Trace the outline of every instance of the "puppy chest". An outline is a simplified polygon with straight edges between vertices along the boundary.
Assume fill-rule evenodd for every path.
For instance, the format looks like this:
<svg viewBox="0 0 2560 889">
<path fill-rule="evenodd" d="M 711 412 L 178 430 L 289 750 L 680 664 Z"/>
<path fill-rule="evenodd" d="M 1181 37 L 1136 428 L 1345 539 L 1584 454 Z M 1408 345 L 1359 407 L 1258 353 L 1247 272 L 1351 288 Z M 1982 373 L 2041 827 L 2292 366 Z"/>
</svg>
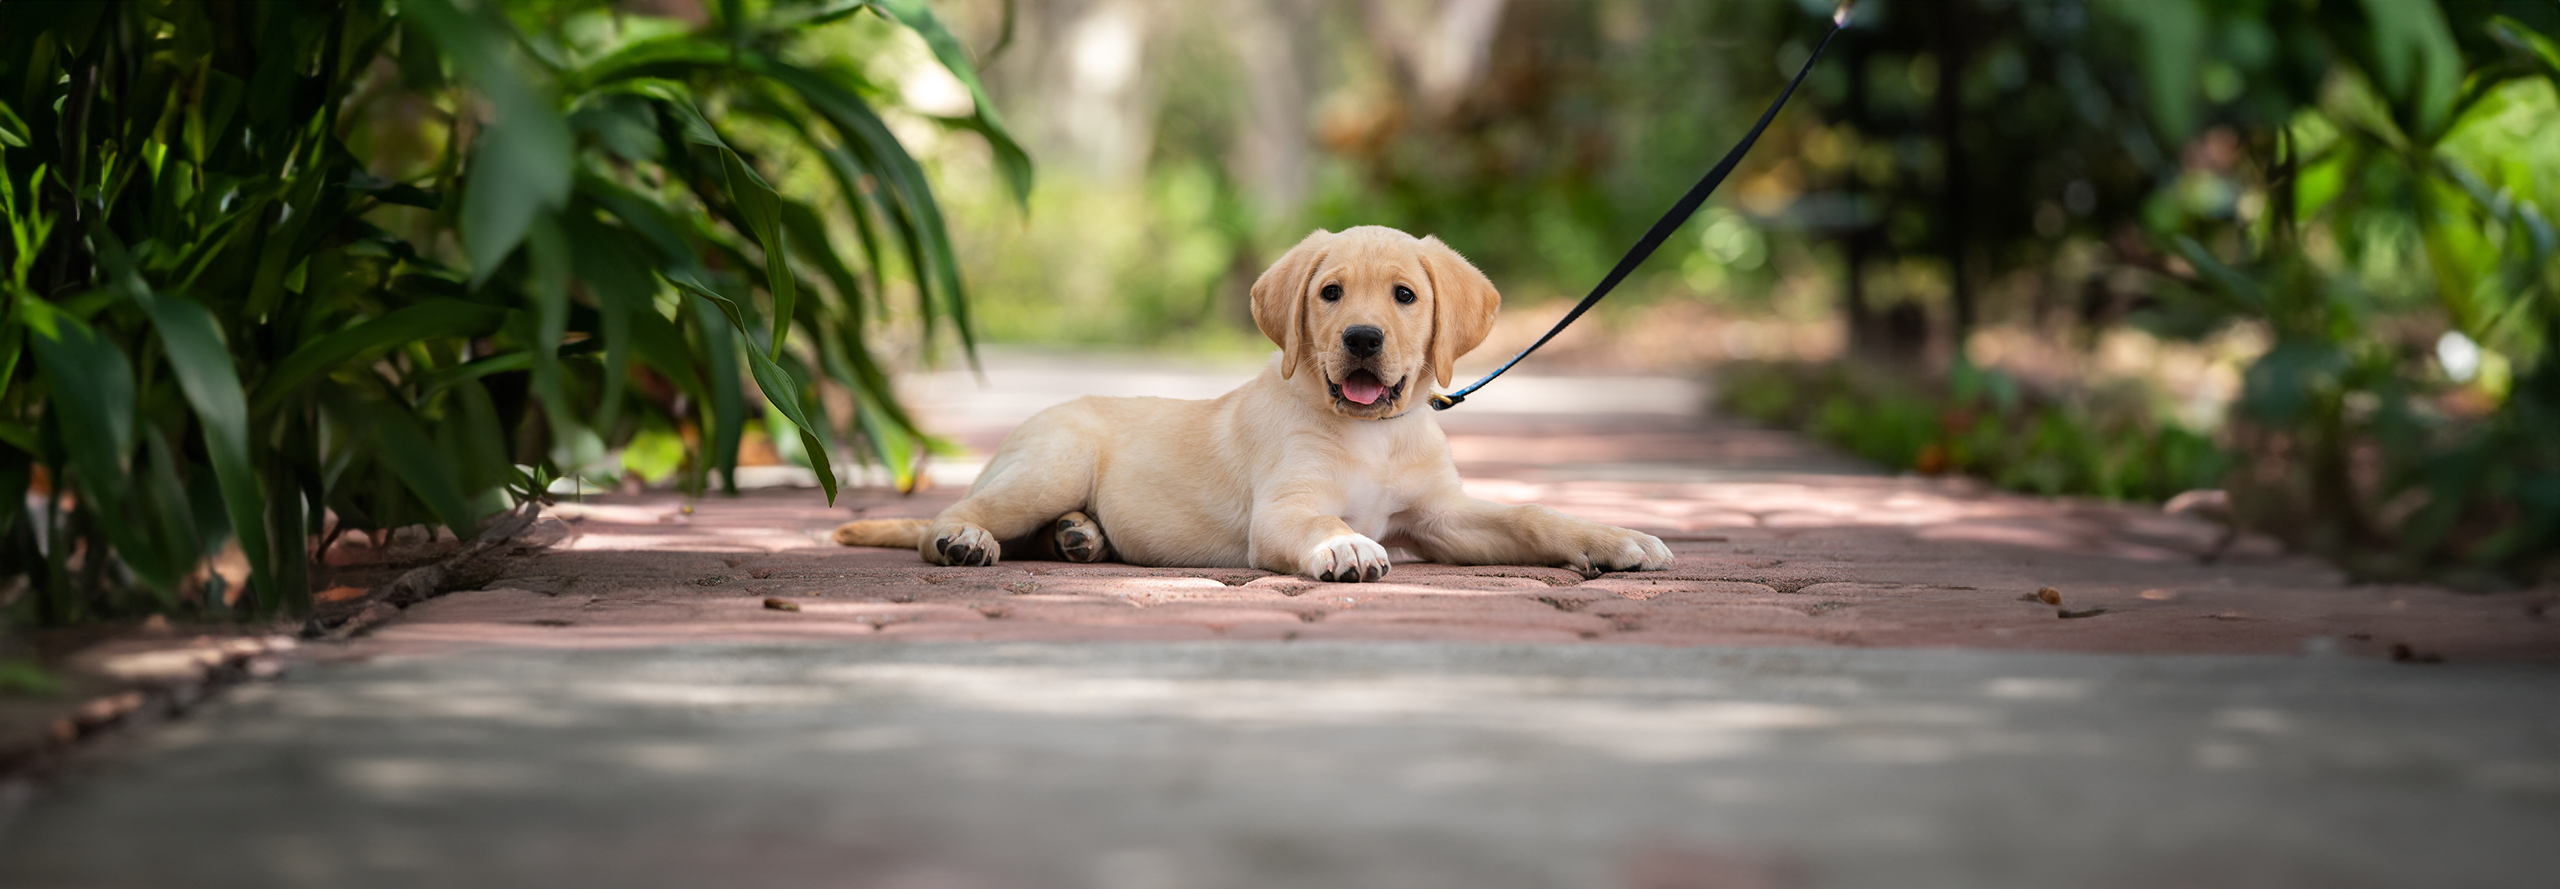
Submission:
<svg viewBox="0 0 2560 889">
<path fill-rule="evenodd" d="M 1354 437 L 1343 443 L 1346 447 L 1335 467 L 1334 476 L 1341 492 L 1342 500 L 1339 517 L 1356 531 L 1374 539 L 1388 534 L 1391 517 L 1407 508 L 1412 498 L 1414 479 L 1403 477 L 1408 475 L 1394 451 L 1392 439 L 1386 436 Z"/>
<path fill-rule="evenodd" d="M 1339 517 L 1357 532 L 1373 538 L 1385 537 L 1388 531 L 1390 518 L 1404 509 L 1406 498 L 1395 488 L 1370 478 L 1347 480 L 1343 487 L 1343 506 Z"/>
</svg>

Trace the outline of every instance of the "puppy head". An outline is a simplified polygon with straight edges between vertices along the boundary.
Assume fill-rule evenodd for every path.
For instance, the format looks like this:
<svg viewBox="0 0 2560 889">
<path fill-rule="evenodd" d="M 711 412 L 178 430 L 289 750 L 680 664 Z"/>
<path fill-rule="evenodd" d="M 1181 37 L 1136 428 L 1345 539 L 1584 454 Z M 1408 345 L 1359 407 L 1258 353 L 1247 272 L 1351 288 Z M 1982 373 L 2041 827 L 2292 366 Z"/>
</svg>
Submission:
<svg viewBox="0 0 2560 889">
<path fill-rule="evenodd" d="M 1480 343 L 1489 332 L 1500 296 L 1486 276 L 1436 238 L 1417 238 L 1387 227 L 1363 226 L 1336 233 L 1316 230 L 1260 276 L 1251 291 L 1256 325 L 1283 350 L 1281 369 L 1284 380 L 1303 370 L 1321 375 L 1329 408 L 1342 416 L 1375 419 L 1403 414 L 1422 394 L 1415 381 L 1429 379 L 1447 387 L 1455 360 Z"/>
</svg>

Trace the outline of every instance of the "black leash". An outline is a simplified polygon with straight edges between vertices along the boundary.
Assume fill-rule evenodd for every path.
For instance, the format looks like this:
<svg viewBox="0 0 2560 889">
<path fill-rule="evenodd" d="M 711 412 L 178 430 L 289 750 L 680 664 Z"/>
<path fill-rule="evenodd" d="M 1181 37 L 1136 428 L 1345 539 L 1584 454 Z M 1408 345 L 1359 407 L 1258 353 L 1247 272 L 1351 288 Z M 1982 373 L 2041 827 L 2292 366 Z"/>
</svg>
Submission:
<svg viewBox="0 0 2560 889">
<path fill-rule="evenodd" d="M 1849 9 L 1844 3 L 1834 15 L 1834 27 L 1824 37 L 1795 76 L 1744 137 L 1646 233 L 1586 297 L 1542 337 L 1493 372 L 1453 393 L 1430 395 L 1429 402 L 1436 411 L 1449 409 L 1505 372 L 1552 339 L 1604 297 L 1686 222 L 1734 169 L 1810 71 L 1832 38 L 1845 28 Z"/>
</svg>

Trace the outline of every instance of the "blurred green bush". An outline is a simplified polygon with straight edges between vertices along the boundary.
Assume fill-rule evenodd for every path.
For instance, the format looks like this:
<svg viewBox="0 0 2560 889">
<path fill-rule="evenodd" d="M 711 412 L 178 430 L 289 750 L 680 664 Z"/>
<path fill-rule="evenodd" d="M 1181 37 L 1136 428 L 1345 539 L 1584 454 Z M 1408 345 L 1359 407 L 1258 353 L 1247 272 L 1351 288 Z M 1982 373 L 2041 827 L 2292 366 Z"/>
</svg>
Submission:
<svg viewBox="0 0 2560 889">
<path fill-rule="evenodd" d="M 1983 478 L 2003 487 L 2046 495 L 2083 495 L 2122 500 L 2160 501 L 2189 490 L 2217 486 L 2229 460 L 2209 434 L 2161 419 L 2138 398 L 2085 392 L 2069 398 L 2033 393 L 2006 374 L 1959 363 L 1945 379 L 1921 379 L 1874 364 L 1843 363 L 1732 363 L 1715 376 L 1720 408 L 1745 417 L 1806 432 L 1884 466 L 1929 475 L 1959 473 Z"/>
<path fill-rule="evenodd" d="M 2541 4 L 2374 2 L 2355 4 L 2121 4 L 2150 58 L 2150 116 L 2165 140 L 2223 160 L 2192 163 L 2160 183 L 2141 209 L 2141 221 L 2163 247 L 2162 315 L 2264 326 L 2273 344 L 2249 369 L 2226 436 L 2236 464 L 2227 482 L 2243 520 L 2374 578 L 2437 576 L 2483 584 L 2544 579 L 2560 562 L 2560 285 L 2560 243 L 2551 218 L 2560 201 L 2560 53 L 2560 6 Z M 2223 94 L 2172 65 L 2225 73 L 2246 85 Z"/>
</svg>

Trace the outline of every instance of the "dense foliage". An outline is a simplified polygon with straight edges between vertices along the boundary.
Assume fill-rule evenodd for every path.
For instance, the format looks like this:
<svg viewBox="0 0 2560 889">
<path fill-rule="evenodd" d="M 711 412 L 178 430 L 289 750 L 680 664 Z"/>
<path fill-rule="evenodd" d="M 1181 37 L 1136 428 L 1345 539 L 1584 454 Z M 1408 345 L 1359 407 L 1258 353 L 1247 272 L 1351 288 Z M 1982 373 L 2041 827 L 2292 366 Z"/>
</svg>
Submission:
<svg viewBox="0 0 2560 889">
<path fill-rule="evenodd" d="M 1717 378 L 1719 407 L 1746 418 L 1796 428 L 1884 466 L 1931 475 L 1955 473 L 1981 478 L 2006 488 L 2051 496 L 2074 495 L 2140 500 L 2166 500 L 2182 492 L 2219 485 L 2229 459 L 2209 435 L 2159 418 L 2141 399 L 2122 393 L 2099 393 L 2069 400 L 2035 392 L 2002 372 L 1959 364 L 1944 382 L 1913 377 L 1868 364 L 1841 362 L 1816 364 L 1740 363 L 1726 366 Z"/>
<path fill-rule="evenodd" d="M 2252 524 L 2339 559 L 2364 575 L 2392 577 L 2445 572 L 2478 580 L 2536 577 L 2560 554 L 2560 350 L 2560 240 L 2551 221 L 2560 204 L 2560 152 L 2549 131 L 2560 119 L 2560 5 L 2372 2 L 2245 9 L 2198 3 L 2174 16 L 2150 19 L 2142 40 L 2156 67 L 2202 64 L 2264 85 L 2226 102 L 2192 102 L 2171 78 L 2155 77 L 2153 110 L 2165 132 L 2238 145 L 2220 170 L 2191 165 L 2144 208 L 2145 222 L 2178 261 L 2163 316 L 2249 321 L 2271 332 L 2273 346 L 2249 368 L 2229 436 L 2241 464 L 2229 480 L 2235 505 Z M 2281 52 L 2203 36 L 2263 28 Z"/>
<path fill-rule="evenodd" d="M 1942 368 L 1927 391 L 1857 381 L 1901 378 L 1836 371 L 1811 392 L 1859 411 L 1803 416 L 1821 432 L 1907 466 L 1966 437 L 1952 429 L 1922 436 L 1920 414 L 1966 410 L 1969 333 L 1993 319 L 2088 342 L 2097 330 L 2130 325 L 2176 340 L 2245 329 L 2268 346 L 2248 363 L 2220 437 L 2232 470 L 2219 479 L 2246 522 L 2375 577 L 2448 576 L 2490 583 L 2539 577 L 2560 549 L 2560 253 L 2551 213 L 2559 205 L 2560 5 L 2537 2 L 2201 2 L 1976 3 L 1877 4 L 1844 54 L 1847 84 L 1815 98 L 1845 147 L 1808 154 L 1809 179 L 1854 209 L 1835 230 L 1847 282 L 1842 308 L 1859 358 Z M 2079 464 L 2094 468 L 2167 445 L 2158 419 L 2127 426 L 2080 413 L 2084 420 L 2013 429 L 2012 449 L 2082 426 Z M 2141 495 L 2088 474 L 2076 492 Z"/>
<path fill-rule="evenodd" d="M 307 607 L 311 554 L 339 532 L 433 522 L 468 537 L 481 519 L 569 477 L 680 472 L 693 488 L 733 475 L 744 430 L 755 416 L 835 493 L 832 452 L 848 438 L 906 478 L 920 440 L 868 344 L 894 288 L 913 293 L 925 337 L 944 325 L 969 337 L 967 305 L 937 200 L 845 46 L 846 19 L 871 15 L 913 33 L 962 84 L 977 84 L 965 51 L 920 0 L 719 5 L 706 23 L 648 17 L 599 2 L 457 3 L 446 0 L 213 3 L 145 2 L 0 5 L 0 203 L 11 237 L 0 245 L 0 501 L 32 508 L 0 508 L 0 585 L 44 622 L 241 602 L 257 614 Z M 1016 196 L 1028 193 L 1029 164 L 980 92 L 973 112 L 931 124 L 984 134 Z M 768 184 L 771 170 L 823 170 L 828 201 L 792 200 Z"/>
</svg>

